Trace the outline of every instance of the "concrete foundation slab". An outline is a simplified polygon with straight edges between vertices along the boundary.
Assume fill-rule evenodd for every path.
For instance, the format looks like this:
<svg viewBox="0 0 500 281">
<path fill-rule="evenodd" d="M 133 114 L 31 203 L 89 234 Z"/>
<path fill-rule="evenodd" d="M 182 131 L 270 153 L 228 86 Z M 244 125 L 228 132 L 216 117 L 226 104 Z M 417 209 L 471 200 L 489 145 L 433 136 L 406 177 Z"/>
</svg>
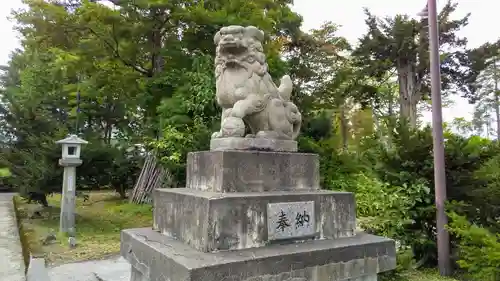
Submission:
<svg viewBox="0 0 500 281">
<path fill-rule="evenodd" d="M 285 206 L 296 205 L 302 202 L 310 202 L 313 208 L 313 217 L 310 222 L 314 222 L 313 229 L 313 234 L 307 237 L 296 237 L 295 240 L 318 239 L 333 239 L 353 236 L 356 228 L 356 215 L 354 194 L 345 192 L 336 192 L 320 190 L 316 191 L 273 192 L 257 193 L 253 192 L 241 193 L 224 193 L 208 192 L 185 188 L 178 188 L 174 189 L 159 189 L 154 192 L 154 229 L 166 235 L 177 239 L 200 251 L 209 252 L 220 250 L 230 250 L 264 246 L 272 243 L 268 228 L 268 208 L 269 204 L 280 203 Z M 291 225 L 297 218 L 293 216 L 288 218 Z"/>
<path fill-rule="evenodd" d="M 394 241 L 386 238 L 360 233 L 352 237 L 330 240 L 316 240 L 284 245 L 272 245 L 264 247 L 232 251 L 224 251 L 213 253 L 202 253 L 183 243 L 160 233 L 149 228 L 122 230 L 121 245 L 121 253 L 132 265 L 132 271 L 131 281 L 222 281 L 321 281 L 330 280 L 373 281 L 377 273 L 393 269 L 396 265 Z"/>
</svg>

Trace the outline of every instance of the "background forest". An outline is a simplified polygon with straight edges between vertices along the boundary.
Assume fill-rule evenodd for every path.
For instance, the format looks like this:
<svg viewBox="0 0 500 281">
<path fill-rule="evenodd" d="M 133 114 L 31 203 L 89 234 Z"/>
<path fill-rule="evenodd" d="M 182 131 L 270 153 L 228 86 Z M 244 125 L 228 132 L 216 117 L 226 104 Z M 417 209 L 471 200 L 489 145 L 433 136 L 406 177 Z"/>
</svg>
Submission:
<svg viewBox="0 0 500 281">
<path fill-rule="evenodd" d="M 291 10 L 292 0 L 119 0 L 97 1 L 83 0 L 49 1 L 25 0 L 26 8 L 12 13 L 22 40 L 22 48 L 13 52 L 9 64 L 2 67 L 0 114 L 1 165 L 9 169 L 11 176 L 2 178 L 2 186 L 19 189 L 23 193 L 42 191 L 47 193 L 60 191 L 62 170 L 57 163 L 61 150 L 54 142 L 74 132 L 90 142 L 82 151 L 83 165 L 77 169 L 79 190 L 114 189 L 124 196 L 139 178 L 146 153 L 152 153 L 168 173 L 163 186 L 183 186 L 185 179 L 184 171 L 187 152 L 208 149 L 210 134 L 217 129 L 220 113 L 215 101 L 213 34 L 222 26 L 231 24 L 254 25 L 267 32 L 265 47 L 271 74 L 275 78 L 290 73 L 295 85 L 293 99 L 301 110 L 305 121 L 299 141 L 301 151 L 320 154 L 322 188 L 356 192 L 360 229 L 397 239 L 399 246 L 399 268 L 385 278 L 397 278 L 400 273 L 413 268 L 436 267 L 435 222 L 431 128 L 421 125 L 420 110 L 430 104 L 428 38 L 426 21 L 403 15 L 387 18 L 376 18 L 366 9 L 367 32 L 355 47 L 338 35 L 336 22 L 327 22 L 319 29 L 306 32 L 301 28 L 302 17 Z M 466 49 L 467 38 L 459 38 L 455 33 L 468 24 L 468 17 L 451 20 L 457 4 L 449 1 L 439 16 L 440 26 L 442 86 L 444 99 L 462 95 L 476 105 L 473 123 L 458 118 L 445 128 L 447 187 L 454 263 L 459 273 L 469 280 L 500 281 L 500 147 L 497 141 L 500 131 L 500 116 L 496 70 L 500 42 L 488 42 L 476 49 Z"/>
</svg>

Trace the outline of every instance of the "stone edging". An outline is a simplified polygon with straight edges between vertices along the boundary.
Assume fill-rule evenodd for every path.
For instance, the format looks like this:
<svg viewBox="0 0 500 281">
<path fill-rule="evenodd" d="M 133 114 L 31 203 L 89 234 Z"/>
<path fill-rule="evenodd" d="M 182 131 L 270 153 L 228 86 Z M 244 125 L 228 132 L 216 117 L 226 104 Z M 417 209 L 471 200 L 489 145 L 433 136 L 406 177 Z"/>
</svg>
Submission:
<svg viewBox="0 0 500 281">
<path fill-rule="evenodd" d="M 25 276 L 23 280 L 30 281 L 50 281 L 47 269 L 45 265 L 45 259 L 40 257 L 36 257 L 32 256 L 28 248 L 27 242 L 24 238 L 23 233 L 23 227 L 20 220 L 20 215 L 17 206 L 16 200 L 16 196 L 12 196 L 12 201 L 13 213 L 15 217 L 16 225 L 18 230 L 19 242 L 22 249 L 22 253 L 25 267 L 23 268 Z"/>
<path fill-rule="evenodd" d="M 45 259 L 43 258 L 36 258 L 32 256 L 30 258 L 30 263 L 27 272 L 26 277 L 26 281 L 50 281 L 49 274 L 48 276 L 48 271 L 45 265 Z"/>
<path fill-rule="evenodd" d="M 2 264 L 3 269 L 0 269 L 0 280 L 19 281 L 24 281 L 25 279 L 26 268 L 23 255 L 23 248 L 21 243 L 18 223 L 13 194 L 0 194 L 0 219 L 0 249 L 3 255 L 6 259 L 6 264 Z"/>
<path fill-rule="evenodd" d="M 29 265 L 30 259 L 30 255 L 29 246 L 24 235 L 23 226 L 21 220 L 21 214 L 19 213 L 18 206 L 16 201 L 16 197 L 20 196 L 17 194 L 12 197 L 12 200 L 14 213 L 16 220 L 17 227 L 19 235 L 19 240 L 21 245 L 24 264 L 25 266 L 25 272 L 26 274 Z"/>
</svg>

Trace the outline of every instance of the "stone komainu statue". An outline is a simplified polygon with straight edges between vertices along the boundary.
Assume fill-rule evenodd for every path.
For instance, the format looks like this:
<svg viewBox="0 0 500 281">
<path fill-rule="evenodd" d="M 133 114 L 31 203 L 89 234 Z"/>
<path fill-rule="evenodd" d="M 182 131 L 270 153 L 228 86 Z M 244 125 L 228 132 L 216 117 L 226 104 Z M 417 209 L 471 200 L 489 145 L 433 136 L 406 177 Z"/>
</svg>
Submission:
<svg viewBox="0 0 500 281">
<path fill-rule="evenodd" d="M 242 137 L 293 140 L 297 138 L 300 130 L 302 118 L 300 113 L 295 104 L 291 102 L 290 98 L 293 86 L 290 78 L 287 74 L 281 79 L 280 86 L 276 86 L 268 72 L 268 68 L 263 50 L 264 33 L 256 27 L 229 26 L 223 28 L 215 35 L 214 40 L 216 47 L 215 71 L 216 79 L 216 96 L 218 104 L 222 107 L 221 130 L 213 134 L 212 138 Z"/>
</svg>

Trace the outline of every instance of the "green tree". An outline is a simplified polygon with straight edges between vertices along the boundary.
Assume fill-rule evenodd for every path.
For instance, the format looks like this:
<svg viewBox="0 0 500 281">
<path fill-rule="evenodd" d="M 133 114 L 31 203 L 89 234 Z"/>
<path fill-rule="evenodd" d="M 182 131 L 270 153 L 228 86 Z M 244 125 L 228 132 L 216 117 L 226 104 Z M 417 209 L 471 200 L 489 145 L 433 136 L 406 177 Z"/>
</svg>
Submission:
<svg viewBox="0 0 500 281">
<path fill-rule="evenodd" d="M 365 70 L 368 75 L 381 79 L 387 72 L 396 73 L 399 85 L 399 116 L 413 127 L 417 126 L 417 105 L 423 99 L 429 98 L 430 90 L 429 76 L 428 31 L 426 19 L 417 20 L 405 15 L 398 15 L 381 19 L 365 10 L 367 18 L 366 23 L 369 30 L 360 40 L 360 44 L 353 54 L 359 58 L 359 66 L 365 66 Z M 439 34 L 441 58 L 442 89 L 446 92 L 470 92 L 469 85 L 465 83 L 471 74 L 462 68 L 469 66 L 468 53 L 466 49 L 466 39 L 457 36 L 456 32 L 468 24 L 469 15 L 452 21 L 451 16 L 458 5 L 449 1 L 439 14 Z"/>
<path fill-rule="evenodd" d="M 461 117 L 457 118 L 454 118 L 450 125 L 453 130 L 454 131 L 461 135 L 466 136 L 470 135 L 473 131 L 473 124 L 471 121 L 467 121 L 465 118 Z"/>
<path fill-rule="evenodd" d="M 499 97 L 500 93 L 499 85 L 500 81 L 500 63 L 498 60 L 498 55 L 486 59 L 486 67 L 478 76 L 477 81 L 476 79 L 477 88 L 475 96 L 474 120 L 473 121 L 480 130 L 481 133 L 484 125 L 489 126 L 491 121 L 489 117 L 495 115 L 494 122 L 496 125 L 496 135 L 497 139 L 500 139 L 500 101 Z"/>
</svg>

